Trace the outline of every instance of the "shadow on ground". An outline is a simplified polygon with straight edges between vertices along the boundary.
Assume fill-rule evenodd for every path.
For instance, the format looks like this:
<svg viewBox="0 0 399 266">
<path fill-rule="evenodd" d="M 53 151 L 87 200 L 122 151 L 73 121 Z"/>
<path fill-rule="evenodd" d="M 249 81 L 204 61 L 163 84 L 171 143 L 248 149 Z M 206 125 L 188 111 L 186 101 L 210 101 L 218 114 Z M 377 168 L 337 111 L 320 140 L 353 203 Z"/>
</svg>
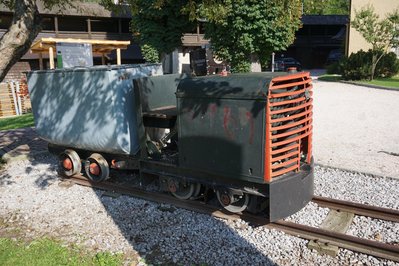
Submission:
<svg viewBox="0 0 399 266">
<path fill-rule="evenodd" d="M 247 241 L 241 234 L 256 234 L 256 230 L 245 223 L 238 223 L 220 220 L 209 216 L 188 211 L 163 204 L 159 204 L 126 196 L 110 194 L 96 189 L 95 194 L 106 210 L 107 214 L 119 228 L 120 232 L 133 249 L 149 264 L 184 265 L 276 265 L 269 257 L 261 252 L 254 244 Z M 44 154 L 33 157 L 29 165 L 25 170 L 26 175 L 36 174 L 35 183 L 40 190 L 47 190 L 51 185 L 63 181 L 56 175 L 57 159 L 53 156 L 49 161 L 49 154 Z M 11 176 L 4 170 L 0 175 L 0 186 L 11 184 Z M 88 219 L 91 217 L 79 217 Z M 60 197 L 60 201 L 65 200 Z"/>
</svg>

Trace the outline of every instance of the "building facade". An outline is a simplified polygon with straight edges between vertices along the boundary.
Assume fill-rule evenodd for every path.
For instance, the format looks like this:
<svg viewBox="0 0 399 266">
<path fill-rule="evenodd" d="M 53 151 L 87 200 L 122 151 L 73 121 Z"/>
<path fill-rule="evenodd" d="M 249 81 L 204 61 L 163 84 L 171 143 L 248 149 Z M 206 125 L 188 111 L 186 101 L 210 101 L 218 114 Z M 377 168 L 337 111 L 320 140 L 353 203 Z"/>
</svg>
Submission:
<svg viewBox="0 0 399 266">
<path fill-rule="evenodd" d="M 139 46 L 133 42 L 132 35 L 130 32 L 130 25 L 131 15 L 127 9 L 122 13 L 116 14 L 103 8 L 102 6 L 94 3 L 81 3 L 78 10 L 70 9 L 61 11 L 56 9 L 48 10 L 39 4 L 39 10 L 43 20 L 43 30 L 40 32 L 35 40 L 51 37 L 56 38 L 91 39 L 98 40 L 108 40 L 131 41 L 131 44 L 127 50 L 122 50 L 122 63 L 142 63 L 143 61 Z M 33 70 L 39 69 L 39 59 L 37 54 L 28 53 L 23 56 L 21 60 L 14 65 L 8 73 L 4 81 L 19 80 L 23 77 L 23 72 Z M 4 34 L 11 24 L 13 15 L 12 12 L 0 4 L 0 37 Z M 106 55 L 106 64 L 116 64 L 116 52 Z M 48 56 L 44 54 L 44 69 L 48 69 L 49 65 Z M 101 56 L 94 55 L 94 64 L 101 64 Z"/>
<path fill-rule="evenodd" d="M 350 16 L 353 21 L 356 11 L 359 11 L 360 9 L 369 5 L 372 6 L 381 19 L 385 18 L 385 16 L 396 9 L 399 9 L 399 0 L 384 0 L 380 1 L 376 0 L 351 0 Z M 354 28 L 350 27 L 349 29 L 346 54 L 349 55 L 356 52 L 360 50 L 364 50 L 366 51 L 371 48 L 371 45 L 362 37 L 360 33 L 355 30 Z M 399 57 L 399 47 L 391 47 L 397 54 Z"/>
<path fill-rule="evenodd" d="M 342 51 L 343 55 L 346 48 L 346 35 L 349 22 L 349 17 L 345 15 L 305 15 L 301 18 L 302 22 L 302 27 L 296 32 L 295 41 L 286 51 L 276 51 L 276 59 L 282 56 L 287 57 L 293 57 L 300 61 L 303 68 L 309 69 L 312 68 L 322 68 L 326 65 L 328 57 L 331 51 L 336 50 Z M 189 52 L 195 49 L 209 47 L 209 41 L 204 38 L 203 26 L 200 24 L 197 28 L 197 32 L 193 33 L 185 34 L 182 40 L 184 46 L 178 49 L 171 55 L 167 58 L 167 63 L 173 73 L 180 72 L 185 72 L 189 71 Z"/>
</svg>

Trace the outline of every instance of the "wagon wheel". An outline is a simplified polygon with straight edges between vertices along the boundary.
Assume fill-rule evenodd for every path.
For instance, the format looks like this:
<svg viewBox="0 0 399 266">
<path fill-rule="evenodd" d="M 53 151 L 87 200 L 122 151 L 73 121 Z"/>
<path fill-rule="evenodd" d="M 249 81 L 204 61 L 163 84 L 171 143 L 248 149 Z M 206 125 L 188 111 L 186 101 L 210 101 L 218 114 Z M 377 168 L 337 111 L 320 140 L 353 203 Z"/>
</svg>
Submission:
<svg viewBox="0 0 399 266">
<path fill-rule="evenodd" d="M 234 213 L 238 213 L 243 211 L 247 208 L 249 201 L 250 197 L 249 194 L 244 193 L 240 194 L 235 194 L 230 191 L 226 190 L 217 190 L 216 192 L 218 200 L 223 207 L 224 208 L 230 212 Z"/>
<path fill-rule="evenodd" d="M 199 195 L 201 188 L 201 184 L 197 183 L 185 182 L 178 182 L 176 186 L 176 183 L 169 183 L 169 189 L 172 195 L 181 200 L 187 200 L 193 197 L 197 197 Z"/>
<path fill-rule="evenodd" d="M 94 182 L 100 182 L 108 179 L 109 177 L 109 166 L 107 162 L 103 157 L 103 156 L 97 153 L 93 153 L 86 159 L 85 164 L 85 172 L 88 178 Z"/>
<path fill-rule="evenodd" d="M 67 149 L 59 155 L 59 170 L 61 174 L 67 177 L 71 177 L 72 176 L 80 173 L 81 172 L 82 164 L 79 156 L 76 152 L 76 151 L 69 149 Z"/>
</svg>

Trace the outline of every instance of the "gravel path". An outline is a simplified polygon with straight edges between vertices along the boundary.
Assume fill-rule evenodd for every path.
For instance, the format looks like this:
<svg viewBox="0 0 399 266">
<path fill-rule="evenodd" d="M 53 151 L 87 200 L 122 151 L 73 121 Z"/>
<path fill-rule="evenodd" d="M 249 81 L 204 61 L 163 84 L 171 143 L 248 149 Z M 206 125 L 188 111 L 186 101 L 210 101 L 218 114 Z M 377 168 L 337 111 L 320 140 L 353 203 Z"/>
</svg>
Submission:
<svg viewBox="0 0 399 266">
<path fill-rule="evenodd" d="M 16 228 L 20 228 L 25 237 L 54 236 L 67 242 L 80 244 L 95 250 L 105 250 L 124 253 L 130 258 L 130 262 L 166 263 L 184 265 L 190 265 L 204 263 L 211 265 L 371 265 L 399 265 L 395 263 L 341 249 L 339 255 L 335 258 L 319 255 L 315 252 L 307 249 L 307 241 L 261 227 L 253 227 L 242 221 L 227 221 L 180 209 L 125 196 L 109 197 L 104 192 L 76 185 L 66 187 L 64 182 L 60 182 L 55 169 L 56 159 L 48 155 L 39 155 L 32 161 L 12 161 L 0 175 L 0 236 L 10 234 Z M 316 194 L 399 209 L 399 180 L 374 177 L 327 168 L 316 167 Z M 350 229 L 350 234 L 395 243 L 399 238 L 398 225 L 386 222 L 379 222 L 363 217 L 358 217 Z M 311 203 L 306 208 L 287 219 L 311 225 L 319 225 L 327 214 L 327 210 Z"/>
<path fill-rule="evenodd" d="M 334 82 L 326 82 L 314 80 L 314 155 L 316 162 L 323 165 L 363 172 L 381 176 L 399 178 L 399 91 L 390 91 Z"/>
</svg>

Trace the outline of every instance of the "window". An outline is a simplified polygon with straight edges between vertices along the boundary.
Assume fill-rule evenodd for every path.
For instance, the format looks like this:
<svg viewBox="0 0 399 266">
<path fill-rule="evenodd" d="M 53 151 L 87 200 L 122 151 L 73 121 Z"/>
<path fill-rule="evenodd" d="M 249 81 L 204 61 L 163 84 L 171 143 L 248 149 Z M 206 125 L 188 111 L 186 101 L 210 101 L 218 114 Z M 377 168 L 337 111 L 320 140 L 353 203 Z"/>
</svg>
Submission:
<svg viewBox="0 0 399 266">
<path fill-rule="evenodd" d="M 128 19 L 121 19 L 121 32 L 124 33 L 129 33 L 130 31 L 130 21 L 132 20 Z"/>
<path fill-rule="evenodd" d="M 58 27 L 59 31 L 74 31 L 87 32 L 87 18 L 81 17 L 58 17 Z"/>
<path fill-rule="evenodd" d="M 2 14 L 4 15 L 0 15 L 0 29 L 8 29 L 11 25 L 12 21 L 12 17 L 11 13 L 10 15 Z"/>
<path fill-rule="evenodd" d="M 50 17 L 44 17 L 42 20 L 42 22 L 43 30 L 48 31 L 55 31 L 55 29 L 54 18 Z"/>
<path fill-rule="evenodd" d="M 94 32 L 111 32 L 118 33 L 119 31 L 119 24 L 118 19 L 106 18 L 104 18 L 100 19 L 96 18 L 90 20 L 91 24 L 91 31 Z"/>
</svg>

